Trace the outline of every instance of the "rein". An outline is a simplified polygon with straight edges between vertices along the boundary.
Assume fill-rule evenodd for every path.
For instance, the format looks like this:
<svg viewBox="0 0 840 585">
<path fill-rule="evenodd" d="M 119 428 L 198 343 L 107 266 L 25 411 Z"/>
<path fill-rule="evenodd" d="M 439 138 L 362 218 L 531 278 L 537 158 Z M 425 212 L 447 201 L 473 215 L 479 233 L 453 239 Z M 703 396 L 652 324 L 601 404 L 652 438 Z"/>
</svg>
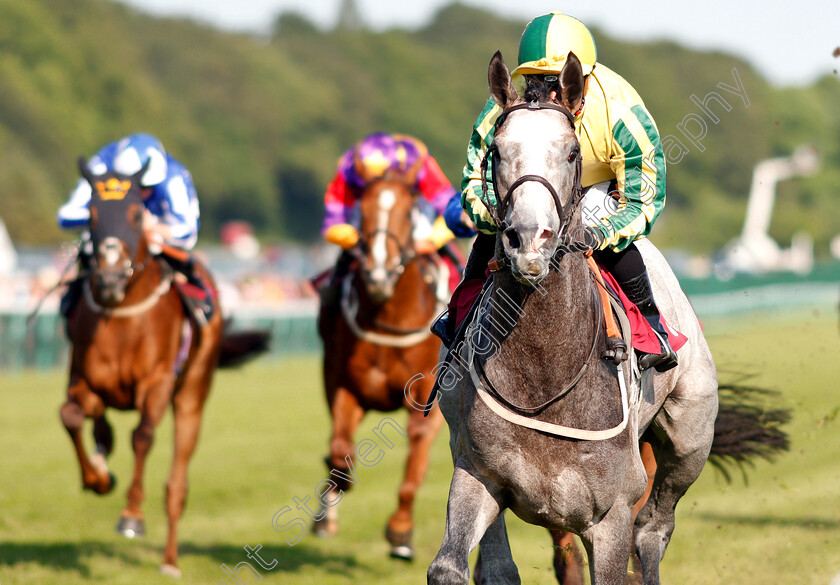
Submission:
<svg viewBox="0 0 840 585">
<path fill-rule="evenodd" d="M 562 398 L 577 385 L 586 371 L 596 351 L 601 335 L 603 320 L 603 312 L 600 308 L 600 299 L 595 288 L 592 288 L 595 301 L 595 316 L 593 342 L 587 357 L 584 361 L 575 377 L 569 382 L 552 398 L 539 405 L 533 406 L 524 406 L 513 403 L 501 395 L 489 379 L 484 368 L 484 363 L 480 360 L 474 360 L 475 366 L 485 388 L 491 395 L 510 409 L 519 414 L 528 415 L 537 415 Z"/>
<path fill-rule="evenodd" d="M 466 358 L 470 377 L 478 396 L 487 407 L 501 418 L 514 424 L 554 436 L 578 440 L 593 441 L 605 440 L 618 436 L 626 429 L 630 419 L 630 405 L 636 408 L 640 401 L 642 385 L 638 384 L 637 390 L 631 395 L 625 381 L 625 375 L 621 361 L 616 366 L 622 414 L 622 420 L 614 427 L 601 430 L 580 429 L 534 419 L 534 414 L 526 413 L 527 408 L 521 410 L 524 414 L 516 411 L 514 405 L 504 399 L 492 385 L 487 377 L 480 360 L 476 359 L 476 352 L 472 343 L 466 343 L 467 348 L 470 353 Z M 591 353 L 574 380 L 555 397 L 534 409 L 544 408 L 560 399 L 579 381 L 592 357 Z M 622 324 L 625 341 L 630 346 L 630 325 L 624 316 Z M 595 294 L 596 300 L 596 312 L 602 314 L 599 295 Z M 600 319 L 595 337 L 599 339 Z M 467 339 L 473 337 L 468 332 Z"/>
<path fill-rule="evenodd" d="M 388 239 L 392 239 L 396 244 L 399 251 L 399 262 L 397 266 L 391 269 L 386 269 L 389 278 L 395 275 L 399 276 L 404 272 L 405 266 L 417 257 L 417 253 L 413 246 L 407 245 L 403 245 L 399 238 L 392 232 L 387 229 L 381 228 L 363 235 L 359 240 L 357 255 L 360 265 L 364 266 L 364 257 L 369 247 L 369 243 L 377 234 L 384 234 Z"/>
<path fill-rule="evenodd" d="M 487 169 L 493 155 L 498 156 L 498 148 L 494 140 L 488 149 L 487 153 L 481 162 L 481 177 L 482 194 L 480 199 L 500 231 L 504 231 L 508 226 L 504 218 L 507 213 L 513 191 L 527 182 L 537 182 L 543 185 L 549 192 L 554 202 L 561 224 L 558 234 L 561 243 L 568 244 L 570 238 L 566 232 L 570 221 L 583 199 L 583 190 L 581 185 L 582 173 L 582 156 L 578 150 L 575 160 L 575 175 L 573 180 L 572 197 L 569 207 L 564 207 L 555 187 L 545 178 L 539 175 L 528 174 L 517 178 L 509 188 L 504 197 L 495 196 L 495 205 L 491 203 L 489 189 L 491 185 L 495 192 L 497 183 L 496 176 L 496 165 L 491 165 L 491 177 L 489 185 L 487 179 Z M 548 103 L 535 102 L 517 104 L 504 110 L 497 119 L 495 123 L 495 129 L 497 133 L 511 112 L 522 110 L 534 111 L 545 110 L 558 111 L 566 116 L 574 130 L 574 118 L 571 112 L 559 105 Z"/>
<path fill-rule="evenodd" d="M 388 334 L 364 330 L 358 323 L 359 301 L 357 296 L 353 294 L 352 282 L 356 275 L 352 274 L 343 280 L 341 294 L 340 305 L 344 319 L 351 330 L 357 338 L 380 346 L 402 348 L 414 346 L 426 340 L 431 334 L 430 326 L 434 321 L 441 307 L 439 306 L 428 325 L 414 331 L 395 334 Z"/>
</svg>

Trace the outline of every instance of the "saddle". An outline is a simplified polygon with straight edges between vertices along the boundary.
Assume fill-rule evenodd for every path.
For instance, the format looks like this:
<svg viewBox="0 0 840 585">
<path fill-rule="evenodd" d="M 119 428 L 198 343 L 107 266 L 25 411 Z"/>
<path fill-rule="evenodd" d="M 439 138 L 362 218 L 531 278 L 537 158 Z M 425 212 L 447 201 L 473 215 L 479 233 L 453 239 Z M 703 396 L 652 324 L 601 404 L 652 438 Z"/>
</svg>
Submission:
<svg viewBox="0 0 840 585">
<path fill-rule="evenodd" d="M 629 300 L 613 276 L 597 264 L 591 256 L 586 259 L 599 284 L 598 288 L 601 296 L 607 328 L 608 342 L 607 352 L 610 351 L 610 340 L 614 334 L 621 335 L 616 323 L 616 311 L 622 311 L 632 332 L 631 341 L 632 349 L 644 353 L 655 353 L 660 351 L 660 343 L 655 333 L 650 325 L 633 302 Z M 675 352 L 682 348 L 688 340 L 686 336 L 669 326 L 664 316 L 660 314 L 660 321 L 668 333 L 668 341 Z M 613 355 L 603 355 L 608 359 L 613 359 Z"/>
</svg>

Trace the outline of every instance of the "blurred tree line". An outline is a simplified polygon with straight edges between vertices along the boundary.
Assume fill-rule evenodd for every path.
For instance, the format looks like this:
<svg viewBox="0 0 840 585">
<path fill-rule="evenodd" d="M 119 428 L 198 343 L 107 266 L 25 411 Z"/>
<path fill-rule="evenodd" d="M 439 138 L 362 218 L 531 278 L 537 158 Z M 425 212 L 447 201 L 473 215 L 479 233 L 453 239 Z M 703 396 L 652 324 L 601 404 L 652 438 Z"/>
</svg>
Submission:
<svg viewBox="0 0 840 585">
<path fill-rule="evenodd" d="M 515 66 L 517 42 L 524 24 L 456 3 L 442 9 L 428 25 L 416 30 L 369 31 L 362 22 L 345 16 L 333 30 L 323 31 L 298 14 L 280 14 L 268 39 L 226 33 L 185 20 L 159 19 L 107 0 L 4 0 L 0 7 L 0 213 L 16 242 L 52 244 L 68 237 L 55 227 L 55 212 L 76 182 L 75 157 L 92 155 L 102 144 L 137 130 L 153 133 L 193 172 L 202 207 L 202 241 L 216 240 L 219 225 L 227 219 L 247 219 L 266 240 L 315 241 L 322 216 L 322 196 L 340 154 L 362 135 L 379 130 L 412 133 L 426 142 L 451 180 L 458 185 L 472 124 L 487 98 L 486 69 L 496 48 Z M 600 61 L 628 79 L 643 96 L 662 133 L 684 139 L 677 127 L 687 114 L 701 112 L 690 96 L 702 99 L 710 90 L 724 94 L 732 110 L 709 105 L 721 120 L 709 125 L 702 152 L 690 145 L 681 163 L 668 167 L 668 204 L 655 233 L 659 245 L 710 253 L 739 232 L 753 164 L 764 157 L 787 154 L 804 141 L 818 147 L 823 163 L 818 176 L 782 185 L 771 234 L 786 243 L 793 232 L 804 227 L 817 238 L 818 254 L 840 229 L 840 208 L 833 199 L 840 188 L 840 80 L 830 74 L 807 88 L 773 88 L 746 63 L 727 54 L 691 51 L 670 43 L 629 44 L 595 32 Z M 736 68 L 750 101 L 747 108 L 739 97 L 715 88 L 721 82 L 733 85 L 732 68 Z"/>
</svg>

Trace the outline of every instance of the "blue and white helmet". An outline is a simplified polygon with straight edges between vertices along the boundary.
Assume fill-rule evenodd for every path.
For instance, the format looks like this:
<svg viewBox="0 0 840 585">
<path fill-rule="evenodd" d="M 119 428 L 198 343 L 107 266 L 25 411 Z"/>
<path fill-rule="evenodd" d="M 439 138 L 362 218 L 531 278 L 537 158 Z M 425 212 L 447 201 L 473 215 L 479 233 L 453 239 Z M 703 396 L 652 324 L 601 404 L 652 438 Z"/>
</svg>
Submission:
<svg viewBox="0 0 840 585">
<path fill-rule="evenodd" d="M 160 141 L 153 136 L 143 133 L 138 133 L 126 137 L 119 141 L 112 165 L 113 170 L 124 175 L 132 175 L 140 171 L 148 161 L 148 166 L 140 181 L 141 186 L 150 187 L 160 184 L 167 178 L 167 159 L 165 151 Z"/>
</svg>

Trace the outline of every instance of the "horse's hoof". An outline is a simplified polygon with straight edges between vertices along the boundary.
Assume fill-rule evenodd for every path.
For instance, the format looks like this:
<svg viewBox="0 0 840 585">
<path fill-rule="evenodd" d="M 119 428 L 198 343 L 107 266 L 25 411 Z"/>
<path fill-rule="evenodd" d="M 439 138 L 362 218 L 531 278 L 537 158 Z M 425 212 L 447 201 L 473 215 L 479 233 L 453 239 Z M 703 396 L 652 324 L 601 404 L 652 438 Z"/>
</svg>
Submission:
<svg viewBox="0 0 840 585">
<path fill-rule="evenodd" d="M 183 575 L 180 569 L 174 565 L 166 563 L 160 567 L 160 572 L 161 574 L 176 578 L 179 578 Z"/>
<path fill-rule="evenodd" d="M 121 517 L 116 529 L 119 533 L 128 538 L 132 539 L 137 537 L 141 537 L 145 535 L 145 525 L 143 520 L 141 519 L 129 517 Z M 177 568 L 171 565 L 163 565 L 162 569 L 167 566 L 171 566 L 177 570 Z"/>
<path fill-rule="evenodd" d="M 87 485 L 83 484 L 82 489 L 91 491 L 98 495 L 105 495 L 113 491 L 116 486 L 117 482 L 116 476 L 112 473 L 108 472 L 108 484 L 103 487 L 102 488 L 101 484 Z"/>
<path fill-rule="evenodd" d="M 99 495 L 104 495 L 112 492 L 115 488 L 117 483 L 117 479 L 114 474 L 109 472 L 109 485 L 105 491 Z"/>
<path fill-rule="evenodd" d="M 316 520 L 313 524 L 313 530 L 316 536 L 323 538 L 327 538 L 332 537 L 338 534 L 338 523 L 326 517 L 320 520 Z"/>
<path fill-rule="evenodd" d="M 391 545 L 390 556 L 393 558 L 408 561 L 414 560 L 414 551 L 411 544 L 412 538 L 412 529 L 404 532 L 399 532 L 394 530 L 388 525 L 385 536 L 387 540 Z"/>
<path fill-rule="evenodd" d="M 414 557 L 414 549 L 410 546 L 403 545 L 401 546 L 393 546 L 390 551 L 390 557 L 396 559 L 406 561 L 413 561 Z"/>
</svg>

